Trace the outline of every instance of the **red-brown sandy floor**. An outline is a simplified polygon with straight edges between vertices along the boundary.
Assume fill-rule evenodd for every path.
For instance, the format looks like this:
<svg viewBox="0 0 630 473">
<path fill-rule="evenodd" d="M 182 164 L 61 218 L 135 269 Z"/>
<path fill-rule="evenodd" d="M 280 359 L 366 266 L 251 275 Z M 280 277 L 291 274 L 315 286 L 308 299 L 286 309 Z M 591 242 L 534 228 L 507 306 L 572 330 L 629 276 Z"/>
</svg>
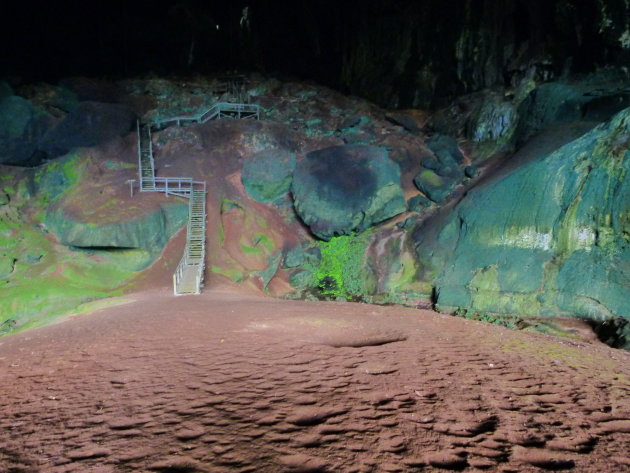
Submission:
<svg viewBox="0 0 630 473">
<path fill-rule="evenodd" d="M 287 302 L 220 289 L 208 290 L 200 296 L 174 297 L 165 289 L 136 295 L 137 301 L 51 326 L 0 339 L 0 472 L 20 472 L 397 472 L 453 470 L 514 472 L 559 471 L 614 473 L 630 471 L 630 354 L 600 346 L 547 338 L 418 310 L 344 303 Z"/>
</svg>

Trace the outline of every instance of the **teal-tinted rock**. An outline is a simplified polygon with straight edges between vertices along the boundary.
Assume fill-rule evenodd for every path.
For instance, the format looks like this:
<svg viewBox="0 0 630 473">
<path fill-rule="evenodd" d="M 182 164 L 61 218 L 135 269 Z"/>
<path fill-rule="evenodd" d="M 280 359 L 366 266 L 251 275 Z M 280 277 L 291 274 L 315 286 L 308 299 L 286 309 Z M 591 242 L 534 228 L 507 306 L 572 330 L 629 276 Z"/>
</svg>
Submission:
<svg viewBox="0 0 630 473">
<path fill-rule="evenodd" d="M 434 273 L 438 307 L 448 310 L 461 307 L 481 311 L 535 315 L 569 315 L 602 320 L 617 316 L 629 318 L 628 303 L 630 299 L 630 123 L 630 109 L 625 109 L 612 120 L 550 154 L 525 165 L 503 179 L 490 182 L 469 192 L 433 237 L 429 229 L 416 230 L 415 238 L 419 260 L 431 264 Z"/>
<path fill-rule="evenodd" d="M 419 194 L 409 199 L 407 204 L 408 210 L 414 212 L 418 212 L 432 205 L 432 202 L 424 196 Z"/>
<path fill-rule="evenodd" d="M 405 211 L 406 205 L 400 183 L 400 170 L 397 164 L 389 160 L 386 149 L 365 145 L 347 145 L 327 148 L 309 153 L 296 167 L 292 187 L 295 208 L 299 216 L 317 237 L 328 240 L 334 236 L 343 235 L 362 230 Z"/>
<path fill-rule="evenodd" d="M 435 171 L 429 170 L 424 170 L 414 178 L 414 182 L 418 189 L 422 192 L 432 201 L 438 203 L 444 202 L 457 183 L 439 176 Z"/>
<path fill-rule="evenodd" d="M 296 289 L 301 291 L 309 289 L 313 287 L 316 282 L 314 275 L 312 272 L 305 270 L 298 269 L 293 271 L 289 277 L 289 283 Z"/>
<path fill-rule="evenodd" d="M 34 165 L 39 164 L 39 160 L 32 158 L 38 148 L 39 142 L 51 125 L 51 119 L 45 111 L 33 105 L 30 101 L 18 96 L 9 96 L 0 99 L 0 146 L 0 164 L 21 165 Z"/>
<path fill-rule="evenodd" d="M 454 138 L 444 135 L 436 135 L 428 139 L 426 143 L 429 148 L 436 156 L 442 165 L 449 165 L 453 163 L 460 164 L 464 161 L 464 157 L 460 150 L 457 142 Z"/>
<path fill-rule="evenodd" d="M 464 157 L 458 147 L 457 141 L 450 137 L 443 135 L 437 135 L 427 140 L 426 144 L 433 153 L 434 157 L 424 159 L 422 163 L 425 170 L 421 172 L 414 178 L 414 182 L 419 190 L 423 192 L 433 202 L 440 203 L 444 202 L 453 191 L 456 186 L 461 183 L 464 177 L 464 173 L 460 165 L 463 161 Z"/>
<path fill-rule="evenodd" d="M 429 170 L 436 171 L 440 168 L 440 164 L 438 160 L 436 158 L 432 157 L 428 157 L 428 158 L 423 159 L 421 164 L 424 168 Z"/>
<path fill-rule="evenodd" d="M 466 177 L 470 178 L 474 178 L 477 175 L 478 169 L 476 165 L 469 165 L 471 166 L 466 166 L 464 169 L 464 173 Z"/>
<path fill-rule="evenodd" d="M 35 107 L 27 100 L 17 96 L 10 96 L 0 100 L 0 117 L 2 124 L 0 128 L 0 137 L 5 138 L 19 138 L 27 131 L 27 127 L 33 118 L 35 111 Z"/>
<path fill-rule="evenodd" d="M 277 272 L 281 262 L 282 258 L 282 252 L 279 251 L 274 255 L 267 261 L 267 266 L 264 270 L 257 272 L 262 281 L 263 285 L 263 289 L 267 289 L 269 283 L 273 278 Z"/>
<path fill-rule="evenodd" d="M 302 267 L 306 265 L 316 267 L 321 261 L 321 251 L 318 246 L 312 247 L 303 247 L 301 244 L 290 250 L 285 254 L 284 263 L 284 268 L 291 268 Z"/>
<path fill-rule="evenodd" d="M 63 120 L 47 133 L 40 143 L 40 148 L 51 159 L 67 153 L 78 147 L 87 147 L 101 144 L 120 136 L 125 136 L 135 126 L 137 117 L 129 107 L 120 104 L 91 102 L 82 102 L 71 111 Z"/>
<path fill-rule="evenodd" d="M 242 181 L 245 188 L 250 197 L 257 201 L 265 203 L 270 202 L 289 192 L 291 185 L 293 172 L 296 165 L 296 158 L 294 154 L 284 150 L 275 149 L 273 150 L 265 150 L 255 154 L 247 159 L 243 166 L 242 177 Z"/>
<path fill-rule="evenodd" d="M 161 206 L 157 211 L 130 220 L 114 223 L 99 225 L 74 221 L 61 210 L 49 212 L 46 216 L 45 223 L 48 228 L 59 240 L 62 244 L 73 247 L 96 249 L 100 248 L 111 249 L 143 249 L 153 258 L 157 257 L 171 237 L 186 224 L 188 217 L 188 205 L 184 204 L 174 203 Z"/>
</svg>

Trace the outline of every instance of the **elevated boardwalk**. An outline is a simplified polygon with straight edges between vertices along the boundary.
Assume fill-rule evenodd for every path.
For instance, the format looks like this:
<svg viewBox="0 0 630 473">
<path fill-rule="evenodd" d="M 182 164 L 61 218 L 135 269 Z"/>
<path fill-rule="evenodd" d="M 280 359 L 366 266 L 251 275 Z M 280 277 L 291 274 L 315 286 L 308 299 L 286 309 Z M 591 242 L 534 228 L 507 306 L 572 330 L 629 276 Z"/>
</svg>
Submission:
<svg viewBox="0 0 630 473">
<path fill-rule="evenodd" d="M 174 125 L 178 126 L 187 125 L 198 123 L 205 123 L 211 120 L 220 119 L 248 119 L 259 120 L 260 116 L 260 106 L 256 104 L 235 103 L 219 102 L 204 112 L 191 116 L 179 116 L 156 120 L 151 123 L 151 128 L 159 130 Z"/>
<path fill-rule="evenodd" d="M 193 191 L 190 195 L 189 212 L 189 219 L 187 229 L 186 247 L 182 258 L 173 276 L 174 291 L 175 295 L 187 294 L 199 294 L 202 286 L 205 266 L 205 246 L 206 224 L 206 190 L 205 185 L 203 187 Z"/>
<path fill-rule="evenodd" d="M 156 177 L 155 164 L 152 142 L 152 131 L 175 125 L 180 126 L 220 119 L 251 119 L 258 120 L 260 116 L 260 107 L 254 104 L 219 102 L 204 112 L 193 116 L 180 116 L 156 121 L 146 124 L 137 123 L 137 135 L 139 187 L 139 192 L 160 192 L 189 199 L 189 215 L 187 227 L 185 251 L 173 276 L 174 295 L 200 294 L 203 284 L 205 268 L 206 210 L 206 182 L 196 181 L 189 177 Z"/>
</svg>

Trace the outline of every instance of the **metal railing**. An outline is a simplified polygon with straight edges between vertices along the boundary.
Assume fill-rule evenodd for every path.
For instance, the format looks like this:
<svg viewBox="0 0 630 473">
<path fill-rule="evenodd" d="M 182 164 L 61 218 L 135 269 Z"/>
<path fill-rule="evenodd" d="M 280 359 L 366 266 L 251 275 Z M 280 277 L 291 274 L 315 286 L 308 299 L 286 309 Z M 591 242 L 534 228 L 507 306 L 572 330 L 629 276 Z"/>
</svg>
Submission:
<svg viewBox="0 0 630 473">
<path fill-rule="evenodd" d="M 158 120 L 154 120 L 150 125 L 157 129 L 162 129 L 174 125 L 178 126 L 197 123 L 203 123 L 215 119 L 249 119 L 260 120 L 260 106 L 256 104 L 240 103 L 218 102 L 207 110 L 196 115 L 179 116 Z"/>
<path fill-rule="evenodd" d="M 202 286 L 205 267 L 205 226 L 206 212 L 205 208 L 206 192 L 206 183 L 202 181 L 196 181 L 189 177 L 156 177 L 151 136 L 151 125 L 142 126 L 138 121 L 137 126 L 138 141 L 139 188 L 141 192 L 158 192 L 190 199 L 185 252 L 173 276 L 174 291 L 175 295 L 192 294 L 199 294 Z M 126 181 L 132 185 L 134 180 Z"/>
<path fill-rule="evenodd" d="M 155 179 L 155 170 L 152 143 L 151 128 L 147 125 L 141 126 L 139 121 L 137 121 L 137 133 L 138 137 L 137 141 L 139 172 L 139 187 L 141 192 L 146 190 L 146 188 L 151 186 L 151 182 Z"/>
<path fill-rule="evenodd" d="M 175 295 L 191 294 L 199 294 L 203 284 L 205 265 L 206 204 L 206 186 L 204 182 L 197 182 L 193 181 L 197 186 L 191 195 L 189 206 L 189 219 L 187 227 L 187 234 L 185 251 L 182 257 L 173 276 L 173 286 Z"/>
<path fill-rule="evenodd" d="M 153 129 L 160 129 L 172 125 L 178 126 L 195 123 L 204 123 L 213 119 L 260 119 L 260 108 L 257 104 L 241 103 L 219 102 L 204 112 L 193 116 L 179 116 L 153 122 L 142 126 L 137 121 L 139 180 L 139 188 L 141 192 L 161 192 L 167 195 L 174 195 L 190 199 L 185 251 L 173 275 L 173 289 L 175 295 L 190 294 L 199 294 L 203 285 L 205 266 L 206 202 L 206 182 L 196 181 L 188 177 L 156 177 L 151 133 Z M 244 89 L 240 83 L 228 83 L 227 92 L 242 96 Z M 129 185 L 133 187 L 133 180 L 128 180 Z"/>
<path fill-rule="evenodd" d="M 191 178 L 181 177 L 156 177 L 150 180 L 145 178 L 145 186 L 141 191 L 148 192 L 161 192 L 167 195 L 174 195 L 189 198 L 196 186 L 203 185 L 205 190 L 205 182 L 201 181 L 195 181 Z"/>
</svg>

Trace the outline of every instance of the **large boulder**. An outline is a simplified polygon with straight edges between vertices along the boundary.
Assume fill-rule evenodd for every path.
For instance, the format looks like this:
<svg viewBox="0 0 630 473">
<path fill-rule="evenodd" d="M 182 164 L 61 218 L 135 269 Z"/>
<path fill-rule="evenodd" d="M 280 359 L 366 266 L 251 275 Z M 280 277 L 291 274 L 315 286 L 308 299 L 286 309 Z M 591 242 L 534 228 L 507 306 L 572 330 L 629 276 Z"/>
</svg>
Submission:
<svg viewBox="0 0 630 473">
<path fill-rule="evenodd" d="M 317 237 L 327 240 L 335 236 L 349 234 L 355 231 L 361 231 L 375 224 L 405 211 L 406 205 L 400 183 L 400 168 L 390 160 L 385 149 L 367 145 L 346 145 L 326 148 L 309 153 L 298 163 L 294 173 L 292 188 L 295 209 L 300 217 Z"/>
<path fill-rule="evenodd" d="M 96 250 L 137 249 L 146 251 L 147 258 L 144 264 L 148 265 L 156 258 L 173 235 L 184 226 L 188 219 L 188 205 L 180 203 L 172 203 L 163 205 L 155 211 L 139 217 L 112 223 L 100 224 L 78 221 L 65 212 L 62 207 L 48 212 L 45 218 L 45 225 L 59 240 L 63 244 L 71 247 Z"/>
<path fill-rule="evenodd" d="M 119 136 L 123 136 L 130 132 L 136 120 L 135 114 L 125 105 L 94 102 L 81 102 L 55 127 L 47 133 L 42 142 L 41 148 L 50 159 L 67 153 L 76 147 L 86 147 L 98 145 Z"/>
<path fill-rule="evenodd" d="M 44 110 L 37 107 L 28 100 L 18 96 L 8 95 L 0 99 L 0 147 L 0 164 L 24 166 L 38 165 L 41 161 L 37 156 L 38 141 L 43 137 L 52 124 L 52 118 Z"/>
<path fill-rule="evenodd" d="M 273 201 L 287 193 L 290 189 L 292 180 L 293 171 L 296 165 L 296 158 L 294 154 L 284 150 L 276 149 L 272 149 L 259 152 L 250 157 L 244 162 L 242 174 L 242 182 L 247 192 L 254 200 L 265 203 Z"/>
<path fill-rule="evenodd" d="M 416 229 L 415 238 L 420 261 L 433 268 L 434 273 L 427 272 L 434 282 L 438 308 L 449 311 L 460 308 L 499 313 L 513 313 L 535 315 L 569 315 L 599 320 L 621 317 L 629 318 L 630 278 L 630 107 L 614 117 L 610 122 L 599 126 L 580 138 L 547 155 L 525 165 L 503 179 L 486 183 L 469 192 L 446 219 L 438 220 L 436 226 Z"/>
</svg>

